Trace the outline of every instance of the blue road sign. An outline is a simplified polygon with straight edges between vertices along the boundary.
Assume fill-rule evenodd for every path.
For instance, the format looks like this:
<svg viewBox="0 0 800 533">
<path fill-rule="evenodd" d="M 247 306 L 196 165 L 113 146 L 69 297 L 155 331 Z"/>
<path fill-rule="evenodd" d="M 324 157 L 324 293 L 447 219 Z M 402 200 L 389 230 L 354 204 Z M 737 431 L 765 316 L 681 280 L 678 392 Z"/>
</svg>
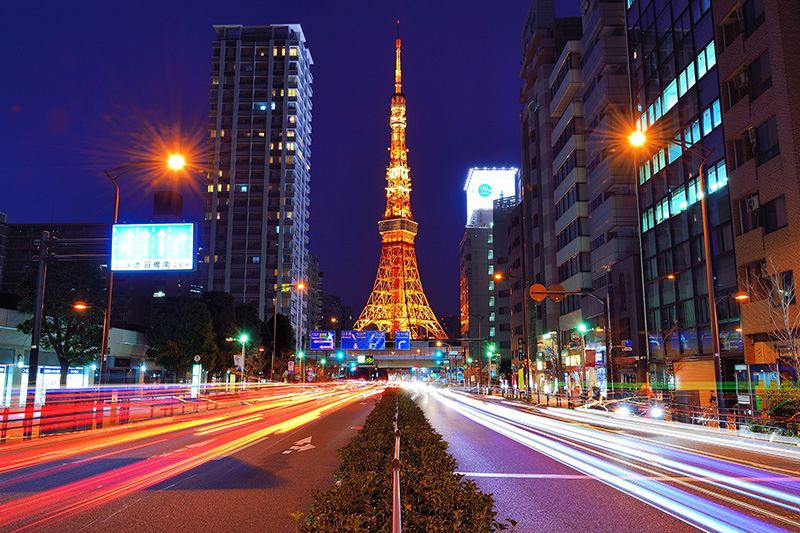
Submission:
<svg viewBox="0 0 800 533">
<path fill-rule="evenodd" d="M 411 349 L 410 338 L 410 331 L 396 331 L 395 334 L 395 350 L 407 350 Z"/>
<path fill-rule="evenodd" d="M 385 332 L 379 331 L 354 331 L 346 330 L 341 332 L 341 349 L 346 350 L 385 350 Z"/>
<path fill-rule="evenodd" d="M 311 330 L 309 336 L 309 345 L 311 350 L 335 350 L 335 332 L 331 330 Z"/>
</svg>

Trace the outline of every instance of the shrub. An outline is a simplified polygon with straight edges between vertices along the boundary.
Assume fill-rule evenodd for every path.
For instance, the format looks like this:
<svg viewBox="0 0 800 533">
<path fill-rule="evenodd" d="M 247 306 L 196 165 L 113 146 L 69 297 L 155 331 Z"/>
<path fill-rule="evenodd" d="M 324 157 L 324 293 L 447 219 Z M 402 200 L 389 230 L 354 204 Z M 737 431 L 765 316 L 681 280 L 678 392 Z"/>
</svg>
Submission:
<svg viewBox="0 0 800 533">
<path fill-rule="evenodd" d="M 448 531 L 493 531 L 507 528 L 509 524 L 496 522 L 492 495 L 481 492 L 474 483 L 455 473 L 456 461 L 447 452 L 447 444 L 434 429 L 408 394 L 397 389 L 387 389 L 368 417 L 364 427 L 352 441 L 339 451 L 341 462 L 335 474 L 337 481 L 329 490 L 316 493 L 304 527 L 306 531 L 352 532 L 356 531 L 391 532 L 392 503 L 391 467 L 394 451 L 393 420 L 396 406 L 399 410 L 402 520 L 405 531 L 443 532 Z"/>
</svg>

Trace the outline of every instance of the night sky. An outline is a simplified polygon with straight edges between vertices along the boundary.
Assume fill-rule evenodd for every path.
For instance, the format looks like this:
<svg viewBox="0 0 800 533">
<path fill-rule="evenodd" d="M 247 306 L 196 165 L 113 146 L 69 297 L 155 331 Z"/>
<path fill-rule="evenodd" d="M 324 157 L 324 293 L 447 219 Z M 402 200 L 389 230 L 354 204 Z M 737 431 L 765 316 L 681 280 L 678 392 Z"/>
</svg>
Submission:
<svg viewBox="0 0 800 533">
<path fill-rule="evenodd" d="M 318 0 L 314 1 L 83 1 L 3 2 L 4 44 L 0 53 L 5 73 L 0 89 L 0 208 L 13 222 L 100 221 L 111 219 L 113 192 L 101 170 L 124 163 L 147 129 L 179 131 L 200 144 L 204 143 L 213 24 L 301 23 L 314 60 L 310 249 L 320 259 L 326 291 L 340 296 L 358 312 L 367 299 L 377 267 L 379 248 L 377 224 L 384 207 L 384 175 L 387 162 L 389 99 L 392 91 L 395 18 L 402 26 L 404 91 L 408 99 L 410 165 L 412 172 L 412 209 L 420 227 L 417 250 L 424 287 L 437 315 L 456 314 L 458 305 L 458 247 L 465 216 L 463 184 L 469 166 L 519 166 L 518 101 L 521 32 L 530 0 L 435 0 L 411 2 Z M 134 222 L 150 216 L 152 185 L 140 177 L 124 182 L 120 220 Z M 193 182 L 180 185 L 189 202 L 187 218 L 200 222 L 203 178 L 197 174 Z M 573 1 L 558 14 L 574 14 Z"/>
</svg>

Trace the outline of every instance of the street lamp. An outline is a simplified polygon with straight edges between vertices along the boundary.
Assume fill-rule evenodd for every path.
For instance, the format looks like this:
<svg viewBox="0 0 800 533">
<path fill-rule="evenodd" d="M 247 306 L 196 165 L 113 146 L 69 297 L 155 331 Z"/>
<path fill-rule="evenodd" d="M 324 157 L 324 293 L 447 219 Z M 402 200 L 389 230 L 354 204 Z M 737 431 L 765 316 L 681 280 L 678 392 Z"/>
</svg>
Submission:
<svg viewBox="0 0 800 533">
<path fill-rule="evenodd" d="M 713 271 L 711 260 L 711 251 L 710 234 L 707 210 L 707 193 L 705 185 L 703 170 L 708 156 L 708 150 L 704 153 L 692 146 L 686 144 L 678 139 L 671 139 L 668 144 L 672 143 L 677 145 L 683 150 L 700 158 L 700 162 L 698 170 L 698 194 L 701 204 L 701 215 L 707 289 L 707 302 L 709 310 L 709 318 L 712 341 L 712 349 L 714 361 L 718 406 L 723 409 L 725 405 L 722 382 L 722 366 L 719 333 L 719 329 L 714 292 Z M 635 148 L 640 149 L 647 145 L 648 140 L 644 132 L 638 130 L 631 132 L 628 138 L 629 144 Z M 649 339 L 646 340 L 649 345 Z"/>
<path fill-rule="evenodd" d="M 177 153 L 171 153 L 163 160 L 144 160 L 134 161 L 103 171 L 106 177 L 112 184 L 115 191 L 113 215 L 113 225 L 118 224 L 120 197 L 120 187 L 117 179 L 136 170 L 159 168 L 165 167 L 173 172 L 183 171 L 187 163 L 184 155 Z M 110 267 L 109 260 L 108 278 L 106 296 L 106 305 L 104 317 L 101 345 L 100 369 L 98 383 L 102 382 L 103 370 L 108 348 L 108 339 L 110 331 L 110 324 L 112 305 L 114 274 Z"/>
<path fill-rule="evenodd" d="M 277 338 L 277 330 L 278 298 L 278 294 L 293 287 L 301 293 L 306 287 L 305 283 L 301 281 L 296 282 L 280 284 L 276 293 L 274 303 L 273 326 L 272 348 L 270 376 L 270 381 L 274 381 L 274 371 L 276 354 Z M 302 301 L 301 303 L 301 315 L 302 313 Z"/>
</svg>

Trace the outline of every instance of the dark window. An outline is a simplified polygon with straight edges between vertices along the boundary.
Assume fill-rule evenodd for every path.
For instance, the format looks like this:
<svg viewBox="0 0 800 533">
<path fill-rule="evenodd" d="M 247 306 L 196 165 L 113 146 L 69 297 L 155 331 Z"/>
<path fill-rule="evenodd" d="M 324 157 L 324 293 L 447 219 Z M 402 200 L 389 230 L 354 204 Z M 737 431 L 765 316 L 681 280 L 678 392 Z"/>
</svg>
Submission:
<svg viewBox="0 0 800 533">
<path fill-rule="evenodd" d="M 780 153 L 777 128 L 777 124 L 775 116 L 774 116 L 756 128 L 756 152 L 758 165 L 771 159 Z"/>
<path fill-rule="evenodd" d="M 744 31 L 746 36 L 751 35 L 764 21 L 764 9 L 763 0 L 747 0 L 742 7 L 742 11 L 744 20 Z"/>
<path fill-rule="evenodd" d="M 766 51 L 750 64 L 748 71 L 749 75 L 750 100 L 754 100 L 772 86 L 770 62 L 769 61 L 769 51 Z"/>
<path fill-rule="evenodd" d="M 787 221 L 785 206 L 785 197 L 782 195 L 773 200 L 764 204 L 759 210 L 759 214 L 764 230 L 765 235 L 787 226 Z"/>
</svg>

